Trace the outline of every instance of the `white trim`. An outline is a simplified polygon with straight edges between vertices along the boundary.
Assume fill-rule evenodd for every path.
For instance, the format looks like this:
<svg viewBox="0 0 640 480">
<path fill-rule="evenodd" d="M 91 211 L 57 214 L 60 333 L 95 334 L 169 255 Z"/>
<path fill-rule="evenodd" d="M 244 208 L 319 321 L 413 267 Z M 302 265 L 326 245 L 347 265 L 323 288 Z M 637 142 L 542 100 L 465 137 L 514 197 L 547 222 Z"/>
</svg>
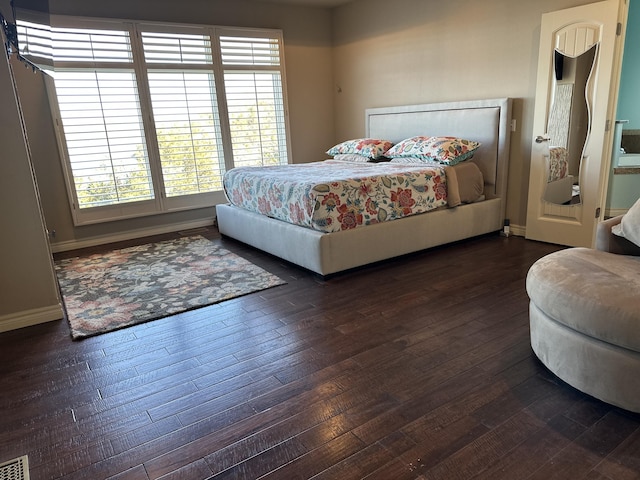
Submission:
<svg viewBox="0 0 640 480">
<path fill-rule="evenodd" d="M 610 217 L 615 217 L 626 214 L 627 213 L 629 209 L 627 208 L 619 208 L 615 209 L 605 209 L 605 217 L 609 218 Z"/>
<path fill-rule="evenodd" d="M 80 240 L 72 240 L 53 243 L 51 246 L 52 253 L 56 253 L 115 242 L 129 240 L 149 236 L 170 233 L 183 230 L 212 226 L 214 222 L 213 217 L 210 219 L 187 222 L 175 223 L 168 225 L 148 228 L 129 230 L 123 233 L 95 236 Z"/>
<path fill-rule="evenodd" d="M 61 304 L 56 304 L 51 306 L 28 310 L 23 311 L 6 315 L 0 316 L 0 332 L 4 332 L 34 325 L 62 319 L 64 316 L 64 312 Z"/>
<path fill-rule="evenodd" d="M 510 233 L 515 236 L 518 236 L 525 237 L 526 233 L 526 226 L 517 225 L 511 224 L 510 227 Z"/>
</svg>

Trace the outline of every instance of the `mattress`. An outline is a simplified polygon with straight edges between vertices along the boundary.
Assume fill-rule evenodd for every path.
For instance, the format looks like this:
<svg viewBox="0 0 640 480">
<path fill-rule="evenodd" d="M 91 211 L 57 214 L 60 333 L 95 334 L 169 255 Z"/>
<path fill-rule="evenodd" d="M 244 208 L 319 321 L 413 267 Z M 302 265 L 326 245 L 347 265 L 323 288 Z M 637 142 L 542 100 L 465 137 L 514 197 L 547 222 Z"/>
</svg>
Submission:
<svg viewBox="0 0 640 480">
<path fill-rule="evenodd" d="M 410 164 L 351 162 L 327 160 L 313 163 L 262 167 L 242 167 L 229 170 L 224 177 L 224 189 L 230 203 L 241 208 L 294 224 L 326 233 L 352 229 L 422 213 L 449 206 L 449 189 L 456 202 L 460 202 L 459 175 L 447 174 L 448 167 L 438 164 Z M 481 174 L 475 166 L 481 184 Z"/>
</svg>

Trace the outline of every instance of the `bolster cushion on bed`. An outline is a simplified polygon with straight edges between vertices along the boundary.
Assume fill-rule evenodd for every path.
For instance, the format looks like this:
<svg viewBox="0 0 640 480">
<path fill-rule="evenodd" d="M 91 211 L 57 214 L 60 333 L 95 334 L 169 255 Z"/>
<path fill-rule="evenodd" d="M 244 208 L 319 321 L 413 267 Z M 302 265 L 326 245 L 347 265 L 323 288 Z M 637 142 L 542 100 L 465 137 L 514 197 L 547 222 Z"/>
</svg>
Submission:
<svg viewBox="0 0 640 480">
<path fill-rule="evenodd" d="M 478 201 L 483 194 L 484 190 L 484 182 L 482 173 L 476 164 L 472 162 L 465 162 L 450 166 L 446 166 L 445 169 L 447 180 L 447 201 L 449 207 L 454 207 L 464 203 L 472 203 Z"/>
</svg>

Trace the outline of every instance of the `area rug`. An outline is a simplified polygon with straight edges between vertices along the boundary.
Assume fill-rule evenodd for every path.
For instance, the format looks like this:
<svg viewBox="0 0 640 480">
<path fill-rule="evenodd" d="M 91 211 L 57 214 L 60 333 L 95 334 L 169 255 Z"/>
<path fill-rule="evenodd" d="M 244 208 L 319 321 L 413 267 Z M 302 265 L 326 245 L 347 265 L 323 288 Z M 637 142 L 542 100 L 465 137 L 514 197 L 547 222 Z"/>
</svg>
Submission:
<svg viewBox="0 0 640 480">
<path fill-rule="evenodd" d="M 191 236 L 168 241 L 146 244 L 105 253 L 56 261 L 56 270 L 70 325 L 72 339 L 79 339 L 190 310 L 284 284 L 283 280 L 209 240 L 200 236 Z"/>
</svg>

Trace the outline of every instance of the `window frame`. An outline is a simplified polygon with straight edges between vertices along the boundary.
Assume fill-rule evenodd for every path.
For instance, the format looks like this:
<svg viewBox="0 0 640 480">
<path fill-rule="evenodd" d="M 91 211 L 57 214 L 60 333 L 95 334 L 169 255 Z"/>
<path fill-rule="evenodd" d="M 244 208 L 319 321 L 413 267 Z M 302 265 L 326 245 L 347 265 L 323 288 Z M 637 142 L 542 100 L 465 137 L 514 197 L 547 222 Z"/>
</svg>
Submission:
<svg viewBox="0 0 640 480">
<path fill-rule="evenodd" d="M 191 71 L 206 71 L 213 75 L 224 167 L 221 174 L 234 167 L 234 159 L 231 129 L 225 89 L 225 70 L 278 72 L 281 80 L 282 94 L 283 133 L 286 151 L 286 163 L 291 164 L 291 140 L 290 136 L 283 35 L 281 30 L 269 29 L 148 22 L 57 16 L 51 15 L 51 24 L 55 27 L 118 30 L 129 31 L 132 54 L 132 66 L 137 80 L 138 96 L 154 193 L 154 199 L 83 208 L 79 208 L 78 198 L 53 78 L 45 74 L 45 84 L 49 99 L 73 222 L 77 226 L 179 211 L 210 207 L 227 201 L 222 189 L 207 192 L 167 197 L 165 188 L 153 110 L 148 73 L 154 70 Z M 212 65 L 188 63 L 182 70 L 179 64 L 145 62 L 141 32 L 167 33 L 208 34 L 211 42 Z M 226 36 L 248 38 L 253 37 L 274 39 L 278 44 L 279 65 L 223 65 L 220 38 Z M 85 70 L 113 68 L 113 63 L 84 62 L 55 62 L 55 68 L 78 68 L 81 63 Z"/>
</svg>

